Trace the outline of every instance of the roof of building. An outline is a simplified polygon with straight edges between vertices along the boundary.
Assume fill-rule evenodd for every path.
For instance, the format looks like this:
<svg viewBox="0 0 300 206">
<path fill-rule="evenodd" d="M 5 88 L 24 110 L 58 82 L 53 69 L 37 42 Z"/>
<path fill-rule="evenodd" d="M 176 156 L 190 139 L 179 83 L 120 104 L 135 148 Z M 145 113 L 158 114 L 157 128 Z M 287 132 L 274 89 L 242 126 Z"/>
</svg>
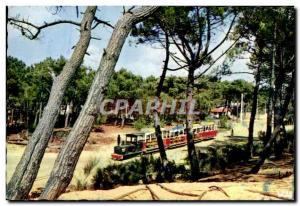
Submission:
<svg viewBox="0 0 300 206">
<path fill-rule="evenodd" d="M 213 113 L 222 113 L 226 112 L 231 111 L 230 108 L 225 107 L 227 108 L 221 107 L 217 107 L 219 108 L 212 108 L 211 111 Z"/>
</svg>

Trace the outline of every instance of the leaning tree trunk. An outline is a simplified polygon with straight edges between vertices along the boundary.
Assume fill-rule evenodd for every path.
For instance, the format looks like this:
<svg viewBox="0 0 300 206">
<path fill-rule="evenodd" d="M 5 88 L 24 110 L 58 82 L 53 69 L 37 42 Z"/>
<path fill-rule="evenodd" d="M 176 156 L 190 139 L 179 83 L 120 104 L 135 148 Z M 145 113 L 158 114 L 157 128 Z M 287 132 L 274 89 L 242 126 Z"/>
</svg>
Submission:
<svg viewBox="0 0 300 206">
<path fill-rule="evenodd" d="M 159 7 L 143 7 L 126 12 L 118 22 L 115 27 L 109 42 L 102 56 L 99 68 L 94 79 L 84 106 L 69 135 L 55 162 L 53 169 L 47 183 L 45 189 L 39 198 L 51 200 L 58 198 L 60 194 L 64 192 L 72 179 L 74 171 L 80 155 L 86 142 L 95 119 L 99 112 L 99 107 L 104 97 L 104 93 L 106 89 L 108 82 L 114 71 L 114 69 L 125 41 L 133 25 L 137 23 L 154 12 Z"/>
<path fill-rule="evenodd" d="M 44 103 L 40 102 L 39 109 L 39 121 L 42 117 L 42 114 L 43 110 L 42 112 L 43 108 L 43 104 Z"/>
<path fill-rule="evenodd" d="M 199 163 L 194 143 L 193 123 L 193 115 L 191 112 L 191 108 L 193 101 L 193 96 L 194 76 L 194 68 L 190 66 L 188 75 L 187 92 L 187 98 L 186 117 L 186 134 L 187 138 L 188 156 L 190 164 L 191 170 L 191 179 L 196 181 L 199 177 Z"/>
<path fill-rule="evenodd" d="M 269 156 L 271 148 L 272 145 L 275 140 L 281 129 L 282 128 L 280 128 L 283 123 L 283 120 L 285 116 L 288 109 L 288 106 L 293 95 L 292 92 L 294 88 L 295 84 L 295 72 L 292 73 L 292 78 L 290 82 L 289 86 L 286 91 L 286 95 L 283 106 L 282 107 L 280 113 L 281 114 L 276 117 L 276 121 L 278 121 L 278 123 L 274 129 L 273 133 L 271 137 L 268 141 L 262 152 L 262 153 L 258 162 L 251 170 L 250 173 L 256 174 L 264 163 L 265 159 Z"/>
<path fill-rule="evenodd" d="M 253 155 L 253 141 L 254 125 L 257 108 L 258 107 L 257 103 L 258 95 L 260 80 L 260 69 L 258 66 L 256 77 L 256 81 L 253 93 L 253 99 L 252 103 L 251 114 L 249 124 L 249 132 L 247 145 L 247 149 L 248 157 L 252 157 Z"/>
<path fill-rule="evenodd" d="M 164 174 L 163 176 L 167 179 L 172 176 L 168 167 L 168 161 L 167 156 L 163 142 L 161 129 L 160 124 L 160 120 L 159 115 L 157 109 L 158 109 L 157 107 L 154 111 L 153 116 L 154 114 L 154 120 L 155 134 L 157 139 L 160 155 L 161 160 L 164 172 Z M 162 91 L 163 84 L 165 79 L 168 67 L 169 59 L 169 38 L 167 32 L 165 35 L 166 41 L 166 45 L 165 52 L 166 50 L 166 55 L 163 68 L 162 75 L 161 75 L 159 83 L 156 90 L 156 95 L 155 99 L 156 105 L 158 105 L 160 96 Z"/>
<path fill-rule="evenodd" d="M 65 65 L 60 75 L 54 78 L 48 102 L 44 109 L 42 117 L 39 122 L 27 145 L 22 157 L 17 166 L 14 173 L 7 186 L 7 199 L 12 200 L 18 200 L 27 198 L 38 172 L 40 165 L 42 159 L 50 137 L 53 131 L 53 129 L 59 113 L 60 106 L 62 102 L 66 88 L 74 74 L 76 70 L 81 65 L 87 49 L 91 38 L 91 27 L 96 10 L 96 6 L 92 7 L 87 7 L 80 28 L 80 38 L 76 45 L 76 47 L 69 61 Z"/>
</svg>

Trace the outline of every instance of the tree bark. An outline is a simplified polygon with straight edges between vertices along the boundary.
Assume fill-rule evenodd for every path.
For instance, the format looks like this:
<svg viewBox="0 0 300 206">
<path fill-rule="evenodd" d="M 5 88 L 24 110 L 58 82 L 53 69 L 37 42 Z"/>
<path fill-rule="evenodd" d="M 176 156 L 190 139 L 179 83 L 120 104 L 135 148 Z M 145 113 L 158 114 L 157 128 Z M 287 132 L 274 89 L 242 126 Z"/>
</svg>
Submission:
<svg viewBox="0 0 300 206">
<path fill-rule="evenodd" d="M 161 160 L 163 168 L 165 174 L 164 175 L 165 178 L 171 177 L 169 168 L 168 167 L 168 161 L 167 156 L 163 142 L 161 129 L 160 124 L 160 118 L 157 109 L 155 109 L 153 114 L 154 116 L 154 120 L 155 134 L 157 139 L 160 155 Z M 162 91 L 163 85 L 166 75 L 168 67 L 169 59 L 169 38 L 167 33 L 165 33 L 166 45 L 165 52 L 166 50 L 166 55 L 164 63 L 163 68 L 162 74 L 160 78 L 159 83 L 156 90 L 156 98 L 155 96 L 156 106 L 158 102 L 159 104 L 159 99 Z"/>
<path fill-rule="evenodd" d="M 253 93 L 253 99 L 252 103 L 251 114 L 249 124 L 249 132 L 247 146 L 247 150 L 248 156 L 250 159 L 253 155 L 253 140 L 254 126 L 256 113 L 258 105 L 257 104 L 258 95 L 260 80 L 260 69 L 258 66 L 256 77 L 256 81 Z"/>
<path fill-rule="evenodd" d="M 192 66 L 189 68 L 188 79 L 187 88 L 187 92 L 186 94 L 187 96 L 186 125 L 187 145 L 188 149 L 188 156 L 190 164 L 191 170 L 191 179 L 196 181 L 199 177 L 199 163 L 194 143 L 193 123 L 193 114 L 190 113 L 190 110 L 193 99 L 193 95 L 194 77 L 194 69 Z"/>
<path fill-rule="evenodd" d="M 276 25 L 275 23 L 274 34 L 273 44 L 272 53 L 272 60 L 271 64 L 272 64 L 270 76 L 270 86 L 268 102 L 267 109 L 267 122 L 266 137 L 266 141 L 267 141 L 271 138 L 272 130 L 272 117 L 274 102 L 274 91 L 275 73 L 276 54 L 276 47 L 275 43 L 276 39 Z"/>
<path fill-rule="evenodd" d="M 39 198 L 42 199 L 53 200 L 58 198 L 60 194 L 64 192 L 72 179 L 74 171 L 80 155 L 86 142 L 95 119 L 99 112 L 99 106 L 104 97 L 104 93 L 110 78 L 113 74 L 115 66 L 119 57 L 121 50 L 130 31 L 133 25 L 137 23 L 153 13 L 159 7 L 143 7 L 126 12 L 117 23 L 115 27 L 106 49 L 104 51 L 98 70 L 94 79 L 84 106 L 69 135 L 56 160 L 50 176 L 46 185 L 45 189 Z"/>
<path fill-rule="evenodd" d="M 68 104 L 67 103 L 65 117 L 64 128 L 67 128 L 69 125 L 69 117 L 72 110 L 72 104 L 73 106 L 72 102 Z"/>
<path fill-rule="evenodd" d="M 272 136 L 268 141 L 265 147 L 264 148 L 259 160 L 257 164 L 251 169 L 250 173 L 254 174 L 258 173 L 258 172 L 260 168 L 264 163 L 265 159 L 269 156 L 271 148 L 272 145 L 275 140 L 281 129 L 281 125 L 283 124 L 283 120 L 285 116 L 288 109 L 288 106 L 293 95 L 294 94 L 290 91 L 293 91 L 295 84 L 295 71 L 293 71 L 291 80 L 289 86 L 286 91 L 286 95 L 283 106 L 282 107 L 280 111 L 281 111 L 279 116 L 277 117 L 279 122 L 274 129 Z"/>
<path fill-rule="evenodd" d="M 81 65 L 87 49 L 91 38 L 91 26 L 95 15 L 96 7 L 87 7 L 80 28 L 80 38 L 69 61 L 65 65 L 60 75 L 54 78 L 48 102 L 44 109 L 42 117 L 39 122 L 27 145 L 22 157 L 17 166 L 14 173 L 7 186 L 7 199 L 12 200 L 19 200 L 27 198 L 38 172 L 40 165 L 42 159 L 50 137 L 57 119 L 66 88 L 74 74 L 76 70 Z"/>
<path fill-rule="evenodd" d="M 42 117 L 42 114 L 43 110 L 42 112 L 43 107 L 43 103 L 41 102 L 40 101 L 39 110 L 39 121 Z"/>
<path fill-rule="evenodd" d="M 283 118 L 282 120 L 282 124 L 280 119 L 285 117 L 281 117 L 281 106 L 282 96 L 281 98 L 282 91 L 282 87 L 284 82 L 285 76 L 286 73 L 285 73 L 283 65 L 283 52 L 284 48 L 280 48 L 279 46 L 278 56 L 279 56 L 278 60 L 280 67 L 279 65 L 279 70 L 277 75 L 276 76 L 275 86 L 274 99 L 274 104 L 273 102 L 274 108 L 274 128 L 278 126 L 280 127 L 283 123 Z M 275 158 L 278 159 L 281 157 L 283 146 L 281 141 L 279 140 L 282 138 L 275 138 L 274 144 L 274 148 Z"/>
<path fill-rule="evenodd" d="M 11 120 L 10 121 L 11 125 L 13 125 L 14 117 L 14 109 L 10 110 L 12 111 L 11 114 Z"/>
<path fill-rule="evenodd" d="M 39 114 L 39 110 L 36 110 L 35 115 L 35 117 L 33 125 L 35 128 L 38 122 Z"/>
</svg>

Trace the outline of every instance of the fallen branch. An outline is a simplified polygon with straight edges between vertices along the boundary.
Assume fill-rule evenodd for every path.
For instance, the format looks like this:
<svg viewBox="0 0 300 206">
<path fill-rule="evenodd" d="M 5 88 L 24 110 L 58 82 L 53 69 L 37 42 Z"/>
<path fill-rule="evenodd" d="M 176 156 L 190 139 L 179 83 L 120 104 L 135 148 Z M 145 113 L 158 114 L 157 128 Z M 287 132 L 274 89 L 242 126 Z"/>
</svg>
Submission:
<svg viewBox="0 0 300 206">
<path fill-rule="evenodd" d="M 151 194 L 153 200 L 160 200 L 160 199 L 148 185 L 146 185 L 146 187 L 149 191 Z"/>
<path fill-rule="evenodd" d="M 148 190 L 145 188 L 140 188 L 135 190 L 134 190 L 119 196 L 119 197 L 114 198 L 115 200 L 119 200 L 124 198 L 125 197 L 137 192 L 143 190 Z"/>
<path fill-rule="evenodd" d="M 226 195 L 228 198 L 229 196 L 221 187 L 217 186 L 211 186 L 210 185 L 209 190 L 204 191 L 199 197 L 199 200 L 201 200 L 205 194 L 207 194 L 209 192 L 215 191 L 219 191 Z"/>
<path fill-rule="evenodd" d="M 290 198 L 279 196 L 275 194 L 269 192 L 255 191 L 257 190 L 245 189 L 250 192 L 257 193 L 267 196 L 273 197 L 284 200 L 292 200 Z"/>
<path fill-rule="evenodd" d="M 200 196 L 198 194 L 186 193 L 173 190 L 166 187 L 160 184 L 156 184 L 159 186 L 163 189 L 167 191 L 175 194 L 189 196 L 196 197 Z"/>
</svg>

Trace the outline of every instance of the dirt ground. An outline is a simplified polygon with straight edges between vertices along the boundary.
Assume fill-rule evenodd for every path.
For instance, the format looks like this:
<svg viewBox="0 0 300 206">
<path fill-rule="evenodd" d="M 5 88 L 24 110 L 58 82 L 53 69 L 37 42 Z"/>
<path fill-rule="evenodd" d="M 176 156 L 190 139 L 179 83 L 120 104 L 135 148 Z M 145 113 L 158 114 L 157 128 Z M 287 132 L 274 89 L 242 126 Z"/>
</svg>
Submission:
<svg viewBox="0 0 300 206">
<path fill-rule="evenodd" d="M 63 194 L 60 196 L 59 200 L 293 200 L 293 176 L 292 176 L 278 180 L 269 182 L 268 181 L 262 182 L 208 182 L 178 183 L 165 183 L 161 184 L 166 188 L 163 188 L 157 184 L 144 185 L 132 186 L 124 186 L 109 190 L 101 190 L 91 191 L 89 190 L 72 192 Z M 127 194 L 131 192 L 134 193 Z"/>
<path fill-rule="evenodd" d="M 216 175 L 201 179 L 197 182 L 180 182 L 143 185 L 143 184 L 132 186 L 121 186 L 114 189 L 106 190 L 89 190 L 68 192 L 63 194 L 59 197 L 59 200 L 116 200 L 120 201 L 125 200 L 293 200 L 294 198 L 294 161 L 292 155 L 287 155 L 281 160 L 267 160 L 261 169 L 258 174 L 249 174 L 245 173 L 252 165 L 245 165 L 237 166 L 231 169 L 227 169 L 226 173 Z"/>
<path fill-rule="evenodd" d="M 257 191 L 262 192 L 275 194 L 280 197 L 291 199 L 293 194 L 293 164 L 281 168 L 292 171 L 290 175 L 281 179 L 267 178 L 258 175 L 254 182 L 252 177 L 245 180 L 234 177 L 235 180 L 228 182 L 225 176 L 220 179 L 213 179 L 208 182 L 188 183 L 182 183 L 178 182 L 174 183 L 162 184 L 177 191 L 196 194 L 198 195 L 180 195 L 169 192 L 157 185 L 149 185 L 150 191 L 145 185 L 129 186 L 123 186 L 111 190 L 81 191 L 69 192 L 61 195 L 60 200 L 86 199 L 89 200 L 104 200 L 115 199 L 124 193 L 142 188 L 143 189 L 120 199 L 128 200 L 132 199 L 137 200 L 150 200 L 157 195 L 160 200 L 166 200 L 170 199 L 177 200 L 195 200 L 200 198 L 204 200 L 228 199 L 232 200 L 245 199 L 253 200 L 270 199 L 278 199 L 276 197 L 258 193 Z M 100 159 L 98 167 L 103 167 L 113 163 L 122 164 L 111 159 L 111 154 L 116 143 L 118 133 L 122 137 L 125 133 L 134 132 L 135 129 L 128 127 L 123 128 L 105 125 L 99 129 L 91 133 L 87 143 L 81 155 L 75 170 L 73 178 L 69 188 L 73 188 L 77 180 L 81 178 L 83 174 L 83 168 L 88 161 L 93 158 Z M 220 132 L 214 140 L 203 141 L 196 144 L 196 146 L 206 147 L 212 144 L 222 144 L 239 139 L 239 141 L 246 141 L 248 132 L 248 122 L 246 119 L 243 124 L 239 123 L 233 123 L 234 133 L 235 137 L 231 138 L 229 131 L 225 132 Z M 47 150 L 42 161 L 38 175 L 32 189 L 33 191 L 38 189 L 44 187 L 52 169 L 55 160 L 57 155 L 57 150 L 51 150 L 51 146 Z M 25 145 L 7 144 L 7 150 L 6 181 L 8 182 L 25 148 Z M 187 147 L 182 147 L 166 151 L 169 160 L 173 160 L 177 163 L 183 163 L 187 153 Z M 257 132 L 265 129 L 265 117 L 261 116 L 255 123 L 255 134 L 257 137 Z M 223 192 L 217 191 L 218 187 L 223 189 L 227 195 Z M 272 170 L 278 171 L 278 166 L 271 169 Z M 270 170 L 269 168 L 265 171 L 261 170 L 260 173 Z M 158 157 L 158 152 L 153 156 Z M 252 192 L 247 190 L 255 190 L 256 192 Z M 151 196 L 150 190 L 154 191 Z M 237 171 L 232 173 L 239 174 Z M 92 173 L 88 179 L 91 179 Z"/>
</svg>

